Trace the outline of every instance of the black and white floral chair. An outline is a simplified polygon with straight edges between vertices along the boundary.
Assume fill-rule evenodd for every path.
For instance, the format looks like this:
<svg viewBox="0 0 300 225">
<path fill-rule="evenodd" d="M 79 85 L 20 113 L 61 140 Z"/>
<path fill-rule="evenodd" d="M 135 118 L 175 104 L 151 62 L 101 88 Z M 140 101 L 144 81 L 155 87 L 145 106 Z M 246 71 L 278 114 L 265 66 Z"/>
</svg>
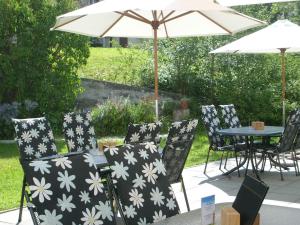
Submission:
<svg viewBox="0 0 300 225">
<path fill-rule="evenodd" d="M 52 224 L 59 225 L 77 225 L 81 224 L 96 225 L 104 224 L 107 225 L 115 225 L 116 223 L 110 200 L 107 196 L 103 183 L 90 154 L 77 154 L 53 159 L 29 161 L 23 164 L 23 168 L 26 175 L 26 179 L 29 189 L 29 194 L 26 190 L 27 205 L 31 214 L 34 224 L 48 225 Z"/>
<path fill-rule="evenodd" d="M 176 183 L 181 183 L 188 211 L 190 211 L 190 209 L 187 196 L 183 178 L 182 176 L 182 172 L 193 142 L 198 122 L 197 118 L 192 120 L 186 120 L 175 122 L 173 122 L 169 130 L 169 134 L 168 135 L 166 144 L 164 148 L 162 157 L 165 165 L 168 179 L 171 184 Z"/>
<path fill-rule="evenodd" d="M 202 106 L 201 110 L 202 112 L 202 120 L 205 126 L 209 141 L 209 148 L 207 157 L 205 165 L 204 174 L 206 174 L 207 164 L 209 159 L 210 151 L 218 152 L 222 152 L 222 156 L 220 162 L 219 170 L 221 170 L 223 156 L 224 152 L 234 152 L 236 160 L 237 165 L 238 163 L 237 156 L 237 152 L 232 144 L 227 144 L 225 139 L 223 136 L 219 135 L 217 131 L 220 129 L 220 121 L 217 114 L 217 111 L 214 105 L 205 105 L 207 106 Z"/>
<path fill-rule="evenodd" d="M 69 152 L 77 152 L 88 151 L 86 152 L 92 151 L 98 148 L 97 144 L 97 140 L 95 135 L 95 131 L 93 126 L 91 122 L 92 122 L 92 118 L 90 112 L 84 113 L 79 113 L 71 112 L 64 115 L 63 130 L 65 138 L 68 148 Z"/>
<path fill-rule="evenodd" d="M 157 145 L 159 145 L 160 141 L 160 137 L 159 136 L 162 124 L 161 122 L 157 122 L 153 123 L 135 124 L 129 124 L 126 136 L 124 142 L 125 143 L 129 144 L 130 143 L 138 143 L 149 142 L 153 142 Z"/>
<path fill-rule="evenodd" d="M 44 116 L 40 118 L 20 119 L 11 119 L 14 126 L 16 137 L 17 145 L 19 150 L 20 156 L 20 163 L 23 164 L 24 162 L 44 157 L 52 157 L 57 155 L 57 149 L 54 141 L 54 137 L 50 125 L 48 121 Z M 22 218 L 22 214 L 24 199 L 25 188 L 26 184 L 25 180 L 25 176 L 24 174 L 22 188 L 20 205 L 18 222 L 21 222 Z"/>
<path fill-rule="evenodd" d="M 163 162 L 155 144 L 153 143 L 143 143 L 134 145 L 126 144 L 122 147 L 106 148 L 104 151 L 106 157 L 110 165 L 112 171 L 111 175 L 114 186 L 115 194 L 120 209 L 127 225 L 142 225 L 160 221 L 168 217 L 173 216 L 179 213 L 179 208 L 172 189 L 168 181 L 166 174 L 166 170 Z"/>
</svg>

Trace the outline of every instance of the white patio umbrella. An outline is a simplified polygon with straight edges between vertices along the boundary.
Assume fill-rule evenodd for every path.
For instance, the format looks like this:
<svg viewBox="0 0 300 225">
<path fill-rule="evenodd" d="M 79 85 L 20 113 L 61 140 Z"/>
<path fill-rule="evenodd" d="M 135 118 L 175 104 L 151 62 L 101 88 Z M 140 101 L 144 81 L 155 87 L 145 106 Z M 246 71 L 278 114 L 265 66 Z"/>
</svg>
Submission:
<svg viewBox="0 0 300 225">
<path fill-rule="evenodd" d="M 218 3 L 225 6 L 235 6 L 248 5 L 261 4 L 272 3 L 283 2 L 287 2 L 300 1 L 298 0 L 217 0 Z"/>
<path fill-rule="evenodd" d="M 283 115 L 283 124 L 285 124 L 285 110 L 286 88 L 286 81 L 285 58 L 285 52 L 300 52 L 300 26 L 297 25 L 287 20 L 278 20 L 278 21 L 258 31 L 246 36 L 239 39 L 231 43 L 217 49 L 210 53 L 281 53 L 281 63 L 282 71 L 281 69 L 282 85 L 282 93 Z"/>
<path fill-rule="evenodd" d="M 98 3 L 85 7 L 57 17 L 57 21 L 52 30 L 56 30 L 69 32 L 96 37 L 125 37 L 148 38 L 154 38 L 154 62 L 155 84 L 156 117 L 158 118 L 158 74 L 157 51 L 157 38 L 194 36 L 221 35 L 232 34 L 264 24 L 264 22 L 258 20 L 239 13 L 232 9 L 217 4 L 212 0 L 115 0 L 103 0 Z"/>
</svg>

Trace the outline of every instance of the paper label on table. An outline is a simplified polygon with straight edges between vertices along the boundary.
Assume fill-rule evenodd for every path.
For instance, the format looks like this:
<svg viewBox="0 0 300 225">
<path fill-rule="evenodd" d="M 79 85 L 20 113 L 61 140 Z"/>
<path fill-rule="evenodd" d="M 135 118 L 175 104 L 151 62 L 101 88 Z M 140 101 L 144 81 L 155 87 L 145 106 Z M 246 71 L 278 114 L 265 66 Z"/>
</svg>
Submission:
<svg viewBox="0 0 300 225">
<path fill-rule="evenodd" d="M 201 225 L 213 225 L 215 221 L 215 195 L 211 195 L 213 196 L 208 196 L 201 199 Z"/>
</svg>

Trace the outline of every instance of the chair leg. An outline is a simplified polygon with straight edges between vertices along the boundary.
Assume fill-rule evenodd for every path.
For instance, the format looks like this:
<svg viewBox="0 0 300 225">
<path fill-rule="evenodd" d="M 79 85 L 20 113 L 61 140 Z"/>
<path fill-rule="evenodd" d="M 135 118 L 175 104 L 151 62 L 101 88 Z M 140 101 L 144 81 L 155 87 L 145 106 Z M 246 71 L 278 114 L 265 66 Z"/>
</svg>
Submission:
<svg viewBox="0 0 300 225">
<path fill-rule="evenodd" d="M 205 165 L 204 174 L 206 174 L 207 165 L 210 153 L 211 149 L 209 148 L 207 157 Z"/>
<path fill-rule="evenodd" d="M 33 224 L 35 225 L 39 225 L 40 223 L 39 219 L 38 219 L 37 215 L 32 206 L 27 205 L 29 212 L 33 221 Z M 30 199 L 28 194 L 25 190 L 24 192 L 24 196 L 26 199 L 27 203 L 31 202 L 30 201 Z M 19 223 L 20 222 L 16 223 L 19 224 Z"/>
<path fill-rule="evenodd" d="M 26 181 L 25 174 L 23 177 L 22 189 L 21 196 L 19 211 L 18 223 L 16 224 L 19 224 L 20 223 L 22 219 L 22 215 L 24 203 L 25 191 Z"/>
<path fill-rule="evenodd" d="M 219 169 L 220 171 L 222 166 L 223 160 L 224 150 L 223 152 L 222 150 L 221 160 L 220 161 Z"/>
<path fill-rule="evenodd" d="M 181 184 L 183 191 L 184 196 L 186 203 L 188 213 L 190 210 L 190 208 L 187 195 L 184 182 L 182 175 L 180 179 L 181 180 Z"/>
<path fill-rule="evenodd" d="M 292 158 L 294 165 L 296 176 L 298 176 L 299 172 L 298 163 L 296 158 L 296 154 L 295 151 L 293 151 L 291 152 Z"/>
<path fill-rule="evenodd" d="M 229 152 L 227 152 L 225 161 L 224 168 L 226 170 L 227 163 L 228 157 Z"/>
<path fill-rule="evenodd" d="M 281 181 L 283 181 L 283 176 L 281 166 L 280 165 L 278 166 L 279 168 L 281 177 Z M 279 153 L 277 153 L 277 158 L 279 165 L 280 164 L 280 160 Z"/>
<path fill-rule="evenodd" d="M 235 150 L 234 155 L 235 153 L 236 165 L 238 166 L 239 165 L 237 156 L 237 152 Z M 238 175 L 240 178 L 240 172 L 238 167 Z"/>
</svg>

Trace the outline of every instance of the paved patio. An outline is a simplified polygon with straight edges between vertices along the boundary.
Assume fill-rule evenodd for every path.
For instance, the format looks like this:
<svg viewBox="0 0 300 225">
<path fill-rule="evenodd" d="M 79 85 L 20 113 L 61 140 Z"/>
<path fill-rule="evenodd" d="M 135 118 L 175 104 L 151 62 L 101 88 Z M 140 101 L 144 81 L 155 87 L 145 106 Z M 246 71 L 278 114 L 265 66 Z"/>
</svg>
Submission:
<svg viewBox="0 0 300 225">
<path fill-rule="evenodd" d="M 230 176 L 222 176 L 220 171 L 218 170 L 219 162 L 208 163 L 207 176 L 203 174 L 204 167 L 203 165 L 190 168 L 184 170 L 183 175 L 191 208 L 192 209 L 196 209 L 201 207 L 201 198 L 205 196 L 212 195 L 216 195 L 216 203 L 232 202 L 236 195 L 243 180 L 244 170 L 241 171 L 241 177 L 238 177 L 237 173 L 235 173 Z M 279 172 L 274 168 L 270 169 L 267 162 L 267 167 L 265 172 L 261 174 L 261 179 L 271 187 L 263 204 L 270 205 L 274 205 L 299 209 L 300 211 L 300 176 L 296 177 L 293 170 L 284 173 L 284 181 L 281 181 Z M 18 210 L 14 210 L 4 213 L 0 213 L 0 224 L 5 225 L 16 224 L 18 216 Z M 182 212 L 186 212 L 186 207 L 180 185 L 176 183 L 173 187 Z M 24 209 L 22 225 L 33 225 L 27 209 Z M 229 160 L 227 168 L 230 168 L 235 165 L 234 160 Z M 300 218 L 295 218 L 295 221 L 299 221 Z"/>
</svg>

